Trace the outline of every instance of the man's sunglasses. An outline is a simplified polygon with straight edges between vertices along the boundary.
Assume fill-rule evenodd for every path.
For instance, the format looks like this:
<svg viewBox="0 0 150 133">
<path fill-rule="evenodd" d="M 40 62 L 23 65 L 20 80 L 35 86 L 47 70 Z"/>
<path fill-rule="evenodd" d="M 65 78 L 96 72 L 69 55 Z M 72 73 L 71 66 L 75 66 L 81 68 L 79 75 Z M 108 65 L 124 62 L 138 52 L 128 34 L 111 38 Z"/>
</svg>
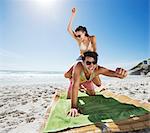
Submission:
<svg viewBox="0 0 150 133">
<path fill-rule="evenodd" d="M 96 61 L 90 62 L 91 61 L 86 61 L 86 65 L 90 65 L 93 64 L 94 65 L 98 63 Z"/>
</svg>

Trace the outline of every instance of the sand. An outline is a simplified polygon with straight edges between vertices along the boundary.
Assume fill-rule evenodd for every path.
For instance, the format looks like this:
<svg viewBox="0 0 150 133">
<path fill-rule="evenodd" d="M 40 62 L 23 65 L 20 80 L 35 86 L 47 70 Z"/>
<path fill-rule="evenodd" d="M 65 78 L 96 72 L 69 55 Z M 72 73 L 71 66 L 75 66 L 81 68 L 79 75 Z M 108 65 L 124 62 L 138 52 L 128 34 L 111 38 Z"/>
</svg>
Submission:
<svg viewBox="0 0 150 133">
<path fill-rule="evenodd" d="M 44 116 L 51 102 L 52 95 L 54 94 L 55 90 L 61 90 L 66 91 L 67 87 L 69 84 L 68 80 L 61 85 L 56 83 L 51 84 L 53 83 L 45 84 L 47 83 L 37 84 L 32 84 L 26 85 L 28 84 L 16 85 L 18 84 L 12 85 L 1 85 L 0 88 L 0 133 L 37 133 L 43 121 Z M 117 93 L 127 95 L 133 98 L 141 100 L 144 102 L 150 102 L 150 77 L 140 76 L 129 76 L 128 78 L 124 79 L 108 78 L 103 80 L 103 76 L 102 78 L 102 82 L 105 87 L 110 90 Z M 137 132 L 142 133 L 142 132 L 146 133 L 150 132 L 149 128 L 144 130 L 136 131 Z M 58 83 L 58 78 L 57 81 Z"/>
</svg>

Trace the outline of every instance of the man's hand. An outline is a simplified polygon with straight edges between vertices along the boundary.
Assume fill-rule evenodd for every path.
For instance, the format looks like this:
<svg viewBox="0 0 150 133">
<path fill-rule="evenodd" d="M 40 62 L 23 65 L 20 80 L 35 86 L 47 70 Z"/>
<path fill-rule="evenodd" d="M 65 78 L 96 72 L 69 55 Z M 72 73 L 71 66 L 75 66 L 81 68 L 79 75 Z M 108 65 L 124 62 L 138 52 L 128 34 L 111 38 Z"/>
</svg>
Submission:
<svg viewBox="0 0 150 133">
<path fill-rule="evenodd" d="M 116 72 L 118 77 L 119 78 L 123 79 L 124 78 L 127 76 L 127 71 L 121 68 L 116 68 Z"/>
<path fill-rule="evenodd" d="M 78 110 L 75 108 L 71 108 L 70 112 L 68 112 L 68 115 L 72 117 L 75 117 L 79 115 Z"/>
</svg>

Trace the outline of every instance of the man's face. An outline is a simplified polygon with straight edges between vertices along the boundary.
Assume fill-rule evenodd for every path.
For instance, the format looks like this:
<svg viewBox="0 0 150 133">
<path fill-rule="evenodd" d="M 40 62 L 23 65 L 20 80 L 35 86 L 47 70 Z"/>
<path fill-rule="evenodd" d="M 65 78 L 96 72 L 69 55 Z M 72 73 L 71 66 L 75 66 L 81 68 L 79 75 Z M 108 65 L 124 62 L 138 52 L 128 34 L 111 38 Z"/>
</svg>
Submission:
<svg viewBox="0 0 150 133">
<path fill-rule="evenodd" d="M 97 64 L 93 57 L 86 57 L 85 56 L 84 65 L 87 69 L 89 72 L 93 72 L 97 66 Z"/>
</svg>

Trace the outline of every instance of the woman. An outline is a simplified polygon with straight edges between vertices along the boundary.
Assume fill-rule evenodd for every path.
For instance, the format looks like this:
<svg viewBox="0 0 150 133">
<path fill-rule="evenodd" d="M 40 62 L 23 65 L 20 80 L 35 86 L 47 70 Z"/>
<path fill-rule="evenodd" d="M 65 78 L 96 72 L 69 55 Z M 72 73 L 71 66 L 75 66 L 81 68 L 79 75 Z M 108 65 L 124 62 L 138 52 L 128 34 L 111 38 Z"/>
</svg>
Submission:
<svg viewBox="0 0 150 133">
<path fill-rule="evenodd" d="M 94 36 L 90 36 L 87 31 L 86 27 L 80 26 L 75 29 L 75 31 L 72 30 L 72 23 L 74 18 L 76 14 L 76 10 L 74 7 L 72 10 L 72 14 L 70 18 L 69 24 L 68 25 L 67 30 L 72 37 L 76 40 L 79 46 L 80 51 L 80 55 L 77 60 L 79 61 L 82 60 L 83 54 L 84 52 L 89 51 L 96 52 L 96 37 Z M 63 75 L 67 78 L 71 79 L 72 76 L 73 66 Z M 98 85 L 96 86 L 101 86 L 101 82 L 99 77 L 98 76 L 94 82 L 94 84 Z"/>
</svg>

